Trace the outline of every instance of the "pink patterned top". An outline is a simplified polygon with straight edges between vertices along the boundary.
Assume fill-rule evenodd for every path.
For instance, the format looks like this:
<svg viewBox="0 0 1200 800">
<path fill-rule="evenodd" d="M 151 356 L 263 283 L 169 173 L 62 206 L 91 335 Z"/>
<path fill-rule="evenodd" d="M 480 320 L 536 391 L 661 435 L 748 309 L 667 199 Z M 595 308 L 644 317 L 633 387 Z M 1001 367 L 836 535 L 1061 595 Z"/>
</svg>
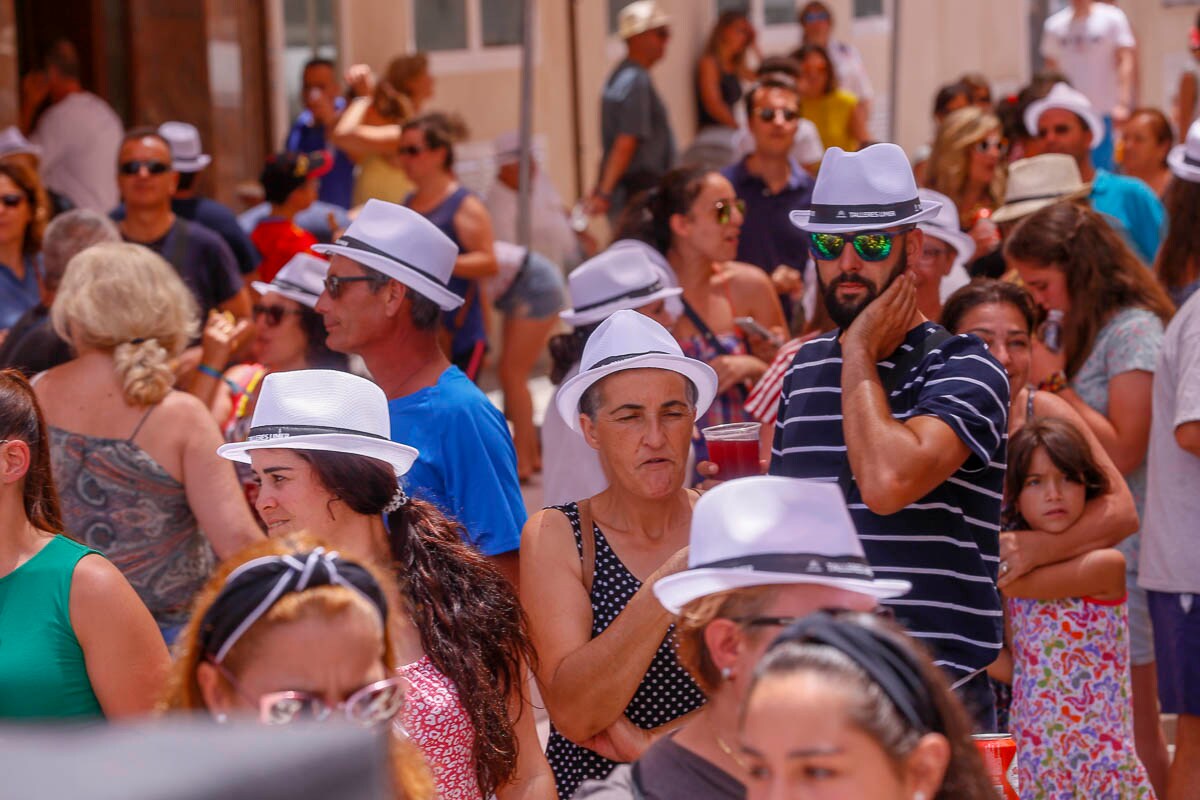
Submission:
<svg viewBox="0 0 1200 800">
<path fill-rule="evenodd" d="M 1131 709 L 1127 611 L 1124 601 L 1113 603 L 1086 598 L 1070 598 L 1050 601 L 1008 598 L 1008 610 L 1011 622 L 1014 672 L 1011 730 L 1016 742 L 1020 795 L 1022 799 L 1109 798 L 1152 800 L 1155 796 L 1146 772 L 1135 751 Z"/>
<path fill-rule="evenodd" d="M 460 701 L 457 688 L 430 660 L 427 655 L 415 662 L 401 667 L 398 671 L 410 684 L 403 713 L 399 723 L 407 737 L 420 748 L 433 773 L 434 781 L 440 800 L 483 800 L 476 776 L 473 748 L 475 732 L 467 711 Z"/>
</svg>

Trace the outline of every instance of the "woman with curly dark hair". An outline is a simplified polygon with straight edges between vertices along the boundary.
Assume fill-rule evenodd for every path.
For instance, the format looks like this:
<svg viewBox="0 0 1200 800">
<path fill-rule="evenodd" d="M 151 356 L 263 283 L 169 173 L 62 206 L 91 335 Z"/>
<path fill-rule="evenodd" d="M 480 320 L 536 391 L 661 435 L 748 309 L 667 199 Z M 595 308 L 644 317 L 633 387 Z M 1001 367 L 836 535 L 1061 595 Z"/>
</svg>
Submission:
<svg viewBox="0 0 1200 800">
<path fill-rule="evenodd" d="M 256 506 L 272 537 L 303 530 L 349 556 L 391 566 L 396 580 L 384 589 L 400 611 L 390 624 L 401 674 L 412 686 L 400 724 L 430 762 L 439 796 L 445 800 L 480 800 L 494 793 L 501 800 L 554 797 L 553 777 L 537 740 L 532 711 L 525 689 L 534 656 L 524 617 L 512 587 L 482 554 L 462 542 L 461 528 L 428 503 L 408 498 L 398 481 L 418 455 L 414 449 L 390 441 L 386 396 L 375 384 L 347 373 L 319 369 L 273 373 L 264 378 L 247 441 L 223 445 L 218 452 L 226 458 L 251 464 L 260 485 Z"/>
</svg>

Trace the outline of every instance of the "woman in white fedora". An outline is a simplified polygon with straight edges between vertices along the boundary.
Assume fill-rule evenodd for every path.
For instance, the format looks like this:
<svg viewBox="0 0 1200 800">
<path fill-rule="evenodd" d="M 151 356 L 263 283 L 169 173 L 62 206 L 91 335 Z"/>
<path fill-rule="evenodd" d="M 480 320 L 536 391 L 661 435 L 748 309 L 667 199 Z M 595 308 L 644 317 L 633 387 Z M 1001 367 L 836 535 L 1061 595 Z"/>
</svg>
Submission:
<svg viewBox="0 0 1200 800">
<path fill-rule="evenodd" d="M 708 701 L 679 731 L 660 737 L 632 767 L 621 767 L 605 783 L 584 785 L 576 798 L 654 797 L 663 800 L 703 798 L 742 800 L 751 777 L 738 753 L 738 719 L 756 665 L 772 640 L 789 624 L 822 608 L 872 612 L 879 600 L 899 596 L 911 588 L 906 581 L 876 579 L 866 561 L 842 495 L 834 484 L 764 476 L 726 482 L 706 493 L 695 505 L 691 526 L 687 569 L 659 579 L 652 588 L 657 599 L 675 617 L 680 659 L 706 695 Z"/>
<path fill-rule="evenodd" d="M 1185 142 L 1173 148 L 1168 157 L 1168 165 L 1174 177 L 1168 187 L 1164 200 L 1168 222 L 1167 234 L 1159 251 L 1155 265 L 1156 275 L 1178 308 L 1200 287 L 1200 227 L 1195 223 L 1200 217 L 1200 120 L 1189 128 Z"/>
<path fill-rule="evenodd" d="M 609 487 L 595 496 L 541 511 L 523 529 L 520 557 L 522 594 L 538 654 L 537 676 L 552 724 L 548 753 L 560 796 L 569 798 L 584 779 L 604 779 L 617 762 L 636 759 L 655 730 L 700 707 L 704 696 L 676 659 L 670 617 L 650 593 L 653 581 L 684 568 L 692 505 L 698 495 L 683 488 L 694 422 L 713 401 L 719 381 L 710 366 L 685 356 L 667 329 L 637 311 L 619 310 L 598 326 L 585 345 L 578 374 L 562 384 L 555 402 L 564 421 L 597 451 Z"/>
<path fill-rule="evenodd" d="M 548 344 L 552 361 L 551 380 L 556 386 L 577 374 L 585 343 L 601 322 L 617 310 L 634 309 L 667 327 L 674 319 L 668 306 L 683 290 L 668 284 L 663 272 L 669 273 L 669 267 L 658 268 L 648 253 L 652 249 L 639 242 L 628 242 L 624 246 L 618 243 L 579 266 L 568 278 L 571 307 L 560 314 L 562 320 L 573 327 L 573 331 L 554 336 Z M 541 429 L 543 468 L 543 502 L 549 507 L 596 495 L 608 485 L 597 454 L 577 431 L 564 422 L 553 398 L 546 409 Z"/>
<path fill-rule="evenodd" d="M 250 464 L 261 486 L 255 506 L 273 537 L 303 530 L 348 555 L 391 567 L 397 582 L 386 588 L 400 609 L 392 631 L 403 675 L 413 687 L 401 722 L 405 731 L 423 751 L 432 768 L 440 798 L 479 800 L 494 793 L 502 800 L 554 797 L 551 773 L 540 748 L 525 686 L 533 652 L 520 608 L 510 584 L 488 560 L 461 540 L 460 527 L 428 503 L 408 497 L 398 481 L 419 455 L 413 448 L 390 441 L 387 402 L 383 391 L 370 381 L 345 373 L 320 369 L 272 373 L 264 379 L 247 441 L 222 445 L 218 452 L 226 458 Z"/>
</svg>

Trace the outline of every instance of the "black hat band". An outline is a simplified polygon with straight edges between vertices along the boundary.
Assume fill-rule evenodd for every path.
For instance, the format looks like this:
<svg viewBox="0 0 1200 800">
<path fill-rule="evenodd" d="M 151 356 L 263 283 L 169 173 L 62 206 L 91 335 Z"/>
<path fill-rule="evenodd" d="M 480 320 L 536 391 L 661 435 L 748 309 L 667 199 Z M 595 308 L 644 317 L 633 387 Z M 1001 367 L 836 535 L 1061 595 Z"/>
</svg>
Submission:
<svg viewBox="0 0 1200 800">
<path fill-rule="evenodd" d="M 917 214 L 923 209 L 919 197 L 908 201 L 890 204 L 862 204 L 848 205 L 812 204 L 810 208 L 811 214 L 808 224 L 859 224 L 882 223 L 904 220 Z"/>
<path fill-rule="evenodd" d="M 714 561 L 689 567 L 690 570 L 718 568 L 723 569 L 749 568 L 749 571 L 759 571 L 828 577 L 859 579 L 870 581 L 874 580 L 874 572 L 864 557 L 850 555 L 838 556 L 810 553 L 763 553 Z"/>
</svg>

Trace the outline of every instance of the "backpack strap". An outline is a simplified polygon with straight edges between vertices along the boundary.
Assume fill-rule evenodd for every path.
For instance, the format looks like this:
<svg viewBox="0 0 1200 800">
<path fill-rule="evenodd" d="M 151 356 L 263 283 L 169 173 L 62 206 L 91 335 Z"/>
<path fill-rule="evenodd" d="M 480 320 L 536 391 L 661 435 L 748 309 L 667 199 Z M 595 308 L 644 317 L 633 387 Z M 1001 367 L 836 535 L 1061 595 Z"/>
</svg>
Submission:
<svg viewBox="0 0 1200 800">
<path fill-rule="evenodd" d="M 594 580 L 596 551 L 596 545 L 594 529 L 594 523 L 591 511 L 590 498 L 581 500 L 577 503 L 578 517 L 580 526 L 582 573 L 583 584 L 590 597 Z"/>
</svg>

